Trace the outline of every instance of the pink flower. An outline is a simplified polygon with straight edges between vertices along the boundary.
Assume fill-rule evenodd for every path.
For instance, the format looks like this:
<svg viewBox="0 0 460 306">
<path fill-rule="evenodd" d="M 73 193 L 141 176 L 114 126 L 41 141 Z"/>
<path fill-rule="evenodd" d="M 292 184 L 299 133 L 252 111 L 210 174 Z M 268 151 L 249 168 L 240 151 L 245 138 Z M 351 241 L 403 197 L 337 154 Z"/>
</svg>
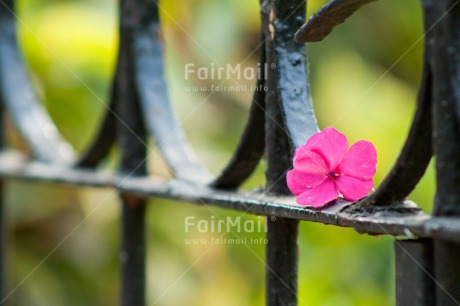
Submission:
<svg viewBox="0 0 460 306">
<path fill-rule="evenodd" d="M 374 184 L 373 177 L 376 171 L 377 155 L 376 150 L 372 143 L 364 140 L 358 141 L 348 149 L 348 142 L 346 137 L 332 127 L 328 127 L 309 138 L 306 144 L 299 147 L 295 152 L 293 163 L 293 169 L 287 173 L 287 184 L 290 190 L 296 197 L 297 204 L 312 206 L 318 208 L 336 199 L 341 195 L 347 200 L 356 201 L 368 195 Z"/>
</svg>

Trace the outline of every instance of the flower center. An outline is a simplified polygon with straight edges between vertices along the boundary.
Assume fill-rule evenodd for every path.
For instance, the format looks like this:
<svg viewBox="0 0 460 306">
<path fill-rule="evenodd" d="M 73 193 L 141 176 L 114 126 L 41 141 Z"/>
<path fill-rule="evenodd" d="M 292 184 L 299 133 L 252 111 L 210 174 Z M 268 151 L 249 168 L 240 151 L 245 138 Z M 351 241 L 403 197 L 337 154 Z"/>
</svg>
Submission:
<svg viewBox="0 0 460 306">
<path fill-rule="evenodd" d="M 328 171 L 327 170 L 326 175 L 332 179 L 334 179 L 339 176 L 335 171 L 329 170 L 331 171 Z"/>
</svg>

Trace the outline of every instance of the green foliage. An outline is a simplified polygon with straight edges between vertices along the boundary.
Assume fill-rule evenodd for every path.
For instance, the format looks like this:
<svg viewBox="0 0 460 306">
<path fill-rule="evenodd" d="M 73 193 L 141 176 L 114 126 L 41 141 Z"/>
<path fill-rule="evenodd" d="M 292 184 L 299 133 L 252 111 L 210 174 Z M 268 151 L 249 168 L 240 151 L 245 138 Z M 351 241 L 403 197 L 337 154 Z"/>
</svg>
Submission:
<svg viewBox="0 0 460 306">
<path fill-rule="evenodd" d="M 346 134 L 352 142 L 362 138 L 375 142 L 379 155 L 377 186 L 390 169 L 402 146 L 411 121 L 420 73 L 423 38 L 419 1 L 386 0 L 370 4 L 335 31 L 324 42 L 308 45 L 313 96 L 321 128 L 331 124 Z M 11 296 L 11 305 L 116 305 L 118 294 L 117 267 L 119 200 L 113 191 L 81 190 L 52 186 L 11 183 L 8 190 L 7 204 L 10 216 L 10 289 L 20 284 Z M 38 94 L 62 132 L 78 150 L 84 149 L 93 135 L 104 110 L 116 56 L 117 36 L 116 3 L 110 0 L 90 1 L 64 1 L 20 0 L 19 5 L 19 36 Z M 202 66 L 233 64 L 243 62 L 243 66 L 255 67 L 257 62 L 259 15 L 257 1 L 162 0 L 161 13 L 166 50 L 166 72 L 173 103 L 199 157 L 216 173 L 229 158 L 243 128 L 250 102 L 250 93 L 240 92 L 201 93 L 184 91 L 184 85 L 202 84 L 200 80 L 184 80 L 184 67 L 187 62 Z M 191 236 L 199 238 L 218 238 L 220 234 L 185 232 L 184 221 L 187 216 L 195 216 L 198 221 L 215 218 L 238 217 L 240 213 L 204 206 L 197 206 L 153 199 L 150 204 L 148 228 L 149 240 L 148 298 L 151 305 L 264 305 L 264 245 L 239 245 L 186 245 L 185 240 Z M 388 305 L 393 303 L 392 238 L 362 236 L 349 229 L 340 229 L 317 224 L 301 223 L 299 305 Z M 430 212 L 434 191 L 433 172 L 432 167 L 411 198 Z M 263 162 L 245 188 L 255 188 L 264 185 Z M 162 175 L 168 171 L 155 153 L 150 164 L 152 169 Z M 263 233 L 229 233 L 223 237 L 263 238 Z M 309 15 L 326 1 L 310 1 Z M 243 220 L 259 220 L 253 216 L 244 214 Z"/>
</svg>

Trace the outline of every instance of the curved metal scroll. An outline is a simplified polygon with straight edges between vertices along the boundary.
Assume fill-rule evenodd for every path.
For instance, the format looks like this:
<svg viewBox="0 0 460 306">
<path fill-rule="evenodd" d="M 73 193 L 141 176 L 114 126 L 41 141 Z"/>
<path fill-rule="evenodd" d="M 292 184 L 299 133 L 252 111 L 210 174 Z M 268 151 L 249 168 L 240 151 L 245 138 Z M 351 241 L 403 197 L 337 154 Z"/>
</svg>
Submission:
<svg viewBox="0 0 460 306">
<path fill-rule="evenodd" d="M 403 148 L 395 164 L 390 172 L 382 182 L 376 192 L 367 199 L 368 202 L 378 205 L 384 205 L 404 200 L 411 193 L 423 176 L 428 166 L 433 155 L 433 123 L 432 123 L 434 94 L 433 89 L 433 73 L 430 61 L 432 54 L 428 45 L 428 42 L 432 36 L 431 30 L 435 21 L 429 12 L 426 10 L 424 19 L 425 34 L 426 32 L 424 63 L 422 78 L 420 88 L 418 93 L 416 110 L 411 127 Z"/>
<path fill-rule="evenodd" d="M 410 194 L 423 176 L 433 155 L 432 146 L 432 123 L 431 119 L 432 113 L 431 107 L 432 99 L 432 73 L 426 60 L 423 74 L 421 87 L 418 96 L 417 108 L 408 137 L 397 161 L 390 172 L 373 195 L 368 199 L 373 203 L 378 205 L 389 204 L 402 200 Z"/>
<path fill-rule="evenodd" d="M 237 187 L 254 171 L 263 155 L 265 144 L 265 92 L 262 90 L 255 90 L 248 120 L 244 131 L 237 148 L 228 164 L 212 184 L 213 187 L 218 188 L 228 189 Z M 265 69 L 266 65 L 265 54 L 265 36 L 261 33 L 260 65 L 262 72 L 260 77 L 257 81 L 256 88 L 260 89 L 265 87 L 266 72 Z"/>
<path fill-rule="evenodd" d="M 9 1 L 0 5 L 0 92 L 6 107 L 21 135 L 28 145 L 37 159 L 48 162 L 66 164 L 72 163 L 74 159 L 74 153 L 72 147 L 62 138 L 53 122 L 37 99 L 23 63 L 17 43 L 15 26 L 16 24 L 13 9 L 12 1 Z"/>
<path fill-rule="evenodd" d="M 97 134 L 89 148 L 85 151 L 76 163 L 76 167 L 84 167 L 91 168 L 96 166 L 109 152 L 116 140 L 116 117 L 117 91 L 118 85 L 117 78 L 115 77 L 112 85 L 109 105 Z M 117 75 L 117 71 L 115 75 Z"/>
<path fill-rule="evenodd" d="M 332 0 L 315 13 L 295 34 L 295 40 L 299 42 L 311 42 L 320 41 L 327 37 L 336 26 L 342 23 L 361 7 L 364 5 L 377 0 Z"/>
<path fill-rule="evenodd" d="M 176 120 L 172 109 L 163 74 L 164 70 L 163 66 L 162 45 L 159 35 L 159 24 L 158 9 L 155 1 L 142 4 L 147 11 L 142 12 L 140 26 L 133 28 L 133 48 L 135 71 L 135 78 L 145 124 L 151 135 L 155 140 L 161 153 L 176 177 L 194 182 L 207 182 L 211 181 L 211 174 L 196 161 L 186 140 L 182 129 Z"/>
<path fill-rule="evenodd" d="M 136 71 L 136 81 L 142 108 L 145 123 L 150 133 L 157 143 L 160 151 L 168 164 L 172 169 L 176 177 L 194 182 L 209 183 L 216 188 L 236 188 L 253 172 L 262 156 L 264 147 L 264 93 L 259 91 L 255 92 L 248 122 L 238 147 L 233 157 L 220 176 L 213 180 L 207 170 L 195 161 L 181 128 L 174 116 L 163 75 L 162 43 L 159 36 L 159 24 L 157 6 L 152 1 L 147 14 L 143 14 L 141 26 L 134 29 L 133 36 L 134 59 Z M 263 80 L 259 80 L 258 85 L 263 85 Z"/>
</svg>

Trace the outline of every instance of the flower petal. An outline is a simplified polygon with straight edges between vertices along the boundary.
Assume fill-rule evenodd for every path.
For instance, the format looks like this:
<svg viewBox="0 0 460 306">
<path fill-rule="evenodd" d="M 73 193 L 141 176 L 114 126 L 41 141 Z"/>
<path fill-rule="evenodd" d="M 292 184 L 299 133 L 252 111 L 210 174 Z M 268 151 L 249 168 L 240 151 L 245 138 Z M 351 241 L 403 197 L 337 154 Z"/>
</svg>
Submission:
<svg viewBox="0 0 460 306">
<path fill-rule="evenodd" d="M 311 206 L 316 208 L 321 207 L 333 200 L 337 199 L 339 195 L 334 182 L 330 179 L 326 179 L 323 183 L 316 187 L 308 190 L 302 193 L 296 198 L 296 203 L 307 206 Z"/>
<path fill-rule="evenodd" d="M 352 145 L 341 161 L 337 170 L 338 173 L 357 178 L 363 180 L 370 180 L 375 175 L 376 169 L 377 157 L 377 153 L 375 148 L 373 144 L 365 140 L 361 140 Z"/>
<path fill-rule="evenodd" d="M 321 176 L 317 173 L 308 173 L 294 169 L 287 172 L 286 178 L 287 184 L 290 190 L 294 195 L 298 195 L 306 190 L 317 186 L 321 184 L 327 177 L 323 172 Z"/>
<path fill-rule="evenodd" d="M 352 201 L 356 201 L 368 195 L 374 185 L 374 180 L 361 180 L 350 176 L 344 175 L 340 175 L 335 181 L 337 185 L 339 191 L 343 196 L 347 200 Z"/>
<path fill-rule="evenodd" d="M 316 176 L 316 183 L 312 182 L 309 185 L 313 187 L 319 185 L 323 181 L 328 170 L 324 160 L 321 156 L 307 148 L 305 144 L 297 149 L 294 156 L 293 163 L 294 169 L 307 173 L 311 174 L 312 176 Z"/>
<path fill-rule="evenodd" d="M 306 147 L 312 151 L 320 155 L 325 161 L 328 169 L 333 170 L 335 169 L 345 154 L 348 148 L 348 142 L 346 137 L 335 129 L 331 127 L 327 127 L 320 132 L 310 137 L 307 142 Z"/>
<path fill-rule="evenodd" d="M 324 172 L 328 170 L 324 159 L 318 154 L 310 150 L 307 145 L 303 145 L 296 150 L 293 161 L 294 163 L 294 168 L 299 170 L 310 171 L 318 171 Z"/>
</svg>

